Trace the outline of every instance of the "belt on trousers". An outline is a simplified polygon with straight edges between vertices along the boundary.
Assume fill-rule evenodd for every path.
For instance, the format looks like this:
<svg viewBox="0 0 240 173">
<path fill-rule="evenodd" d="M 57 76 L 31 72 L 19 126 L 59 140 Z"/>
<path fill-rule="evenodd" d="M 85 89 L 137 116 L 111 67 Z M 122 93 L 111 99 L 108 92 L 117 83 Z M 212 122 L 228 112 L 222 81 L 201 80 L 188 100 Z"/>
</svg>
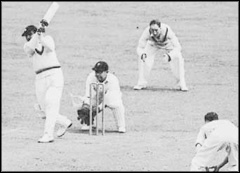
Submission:
<svg viewBox="0 0 240 173">
<path fill-rule="evenodd" d="M 60 68 L 62 66 L 51 66 L 53 67 L 49 67 L 47 68 L 41 69 L 35 72 L 37 74 L 39 74 L 45 71 L 55 68 Z"/>
</svg>

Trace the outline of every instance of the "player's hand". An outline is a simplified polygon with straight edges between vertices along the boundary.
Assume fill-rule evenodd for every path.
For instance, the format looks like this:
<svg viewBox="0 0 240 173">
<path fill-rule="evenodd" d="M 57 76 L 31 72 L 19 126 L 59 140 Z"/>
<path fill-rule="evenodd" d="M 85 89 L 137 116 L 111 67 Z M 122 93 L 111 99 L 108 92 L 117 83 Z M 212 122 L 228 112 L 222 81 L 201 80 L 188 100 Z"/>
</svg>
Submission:
<svg viewBox="0 0 240 173">
<path fill-rule="evenodd" d="M 219 166 L 214 166 L 210 168 L 213 168 L 213 172 L 219 172 L 220 168 Z"/>
<path fill-rule="evenodd" d="M 40 21 L 40 22 L 42 26 L 43 27 L 47 27 L 49 25 L 47 21 L 43 19 Z"/>
<path fill-rule="evenodd" d="M 37 29 L 38 36 L 39 35 L 40 35 L 45 32 L 45 28 L 43 27 L 41 27 Z"/>
<path fill-rule="evenodd" d="M 168 54 L 164 54 L 163 57 L 164 62 L 170 62 L 171 60 L 170 56 Z"/>
<path fill-rule="evenodd" d="M 216 165 L 217 166 L 206 167 L 206 171 L 209 172 L 219 172 L 220 168 L 220 167 Z"/>
<path fill-rule="evenodd" d="M 141 55 L 141 59 L 144 63 L 146 58 L 147 58 L 147 55 L 148 54 L 144 53 Z"/>
<path fill-rule="evenodd" d="M 201 144 L 197 143 L 199 144 L 196 144 L 196 152 L 198 152 L 201 148 L 202 147 Z"/>
</svg>

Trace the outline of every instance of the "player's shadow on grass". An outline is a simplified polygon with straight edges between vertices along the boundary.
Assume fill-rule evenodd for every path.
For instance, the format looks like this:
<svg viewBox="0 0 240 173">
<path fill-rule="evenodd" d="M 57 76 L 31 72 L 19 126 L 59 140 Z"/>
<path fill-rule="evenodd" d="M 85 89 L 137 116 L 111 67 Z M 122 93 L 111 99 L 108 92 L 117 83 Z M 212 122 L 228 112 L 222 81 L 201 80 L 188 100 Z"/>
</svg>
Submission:
<svg viewBox="0 0 240 173">
<path fill-rule="evenodd" d="M 89 134 L 89 130 L 82 130 L 79 128 L 71 128 L 73 129 L 68 129 L 68 133 L 77 133 L 80 134 L 78 133 L 83 134 Z M 105 133 L 120 133 L 116 130 L 109 130 L 105 129 Z M 96 129 L 94 128 L 93 127 L 92 134 L 96 134 Z M 102 131 L 100 128 L 98 134 L 101 135 L 102 135 Z"/>
<path fill-rule="evenodd" d="M 142 92 L 149 92 L 147 91 L 152 92 L 152 91 L 156 92 L 154 91 L 167 92 L 179 92 L 180 90 L 181 89 L 166 87 L 162 87 L 152 86 L 148 86 L 147 88 L 140 90 L 134 90 L 132 86 L 130 86 L 124 85 L 126 86 L 121 86 L 121 90 L 123 91 L 127 91 Z"/>
</svg>

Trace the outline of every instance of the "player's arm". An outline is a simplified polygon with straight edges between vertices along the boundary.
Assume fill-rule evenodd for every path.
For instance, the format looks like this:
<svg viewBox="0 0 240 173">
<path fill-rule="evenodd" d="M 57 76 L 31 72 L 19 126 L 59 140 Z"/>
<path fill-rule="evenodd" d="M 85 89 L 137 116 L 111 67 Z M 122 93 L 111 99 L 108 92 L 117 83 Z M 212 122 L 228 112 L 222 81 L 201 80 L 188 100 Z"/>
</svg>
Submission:
<svg viewBox="0 0 240 173">
<path fill-rule="evenodd" d="M 84 101 L 83 99 L 84 103 L 85 103 L 89 104 L 90 102 L 90 85 L 93 81 L 94 77 L 93 79 L 94 75 L 93 76 L 94 73 L 93 72 L 89 74 L 86 80 L 85 86 L 85 90 Z"/>
<path fill-rule="evenodd" d="M 33 56 L 35 52 L 35 48 L 37 47 L 38 43 L 38 36 L 37 34 L 33 34 L 33 35 L 30 41 L 29 41 L 25 43 L 23 48 L 25 53 L 30 57 L 31 57 Z"/>
<path fill-rule="evenodd" d="M 42 34 L 40 34 L 39 37 L 40 43 L 45 47 L 47 52 L 51 52 L 55 50 L 55 44 L 53 38 L 50 36 L 45 36 L 44 38 Z"/>
<path fill-rule="evenodd" d="M 105 94 L 116 95 L 116 93 L 120 93 L 121 92 L 120 89 L 119 81 L 117 77 L 112 77 L 111 81 L 108 86 L 107 91 L 105 88 Z"/>
<path fill-rule="evenodd" d="M 29 58 L 30 58 L 35 54 L 35 50 L 30 47 L 25 43 L 23 48 L 25 53 L 26 53 Z"/>
<path fill-rule="evenodd" d="M 105 92 L 105 98 L 106 102 L 105 103 L 107 107 L 111 107 L 114 108 L 118 107 L 121 103 L 121 100 L 122 94 L 120 90 L 120 86 L 119 81 L 117 77 L 112 77 L 111 82 L 109 82 L 109 84 Z"/>
<path fill-rule="evenodd" d="M 217 169 L 219 170 L 225 165 L 228 163 L 228 157 L 226 156 L 222 163 L 221 162 L 218 166 L 217 164 Z"/>
<path fill-rule="evenodd" d="M 167 36 L 170 41 L 171 41 L 174 48 L 174 50 L 182 51 L 180 50 L 182 49 L 178 39 L 176 35 L 169 26 L 168 29 L 168 36 Z"/>
<path fill-rule="evenodd" d="M 198 152 L 200 148 L 201 148 L 203 144 L 205 139 L 206 139 L 206 136 L 204 130 L 201 128 L 197 136 L 196 142 L 195 143 L 196 151 Z"/>
<path fill-rule="evenodd" d="M 137 53 L 140 57 L 144 52 L 145 54 L 144 49 L 150 36 L 149 29 L 149 27 L 147 27 L 143 32 L 138 42 L 137 51 Z"/>
<path fill-rule="evenodd" d="M 208 171 L 209 170 L 213 169 L 213 172 L 219 172 L 219 171 L 222 167 L 228 163 L 228 156 L 226 156 L 224 160 L 222 161 L 224 162 L 222 162 L 218 165 L 210 167 L 208 167 Z"/>
</svg>

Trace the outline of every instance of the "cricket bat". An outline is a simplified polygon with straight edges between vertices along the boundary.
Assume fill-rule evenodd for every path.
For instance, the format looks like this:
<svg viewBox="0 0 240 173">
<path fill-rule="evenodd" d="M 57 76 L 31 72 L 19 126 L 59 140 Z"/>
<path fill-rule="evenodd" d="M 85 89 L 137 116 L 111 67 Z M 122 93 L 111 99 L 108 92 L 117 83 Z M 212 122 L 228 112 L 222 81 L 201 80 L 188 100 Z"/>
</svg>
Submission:
<svg viewBox="0 0 240 173">
<path fill-rule="evenodd" d="M 59 4 L 57 2 L 53 2 L 48 9 L 44 16 L 42 20 L 45 20 L 48 24 L 49 25 L 52 19 L 59 8 Z"/>
</svg>

